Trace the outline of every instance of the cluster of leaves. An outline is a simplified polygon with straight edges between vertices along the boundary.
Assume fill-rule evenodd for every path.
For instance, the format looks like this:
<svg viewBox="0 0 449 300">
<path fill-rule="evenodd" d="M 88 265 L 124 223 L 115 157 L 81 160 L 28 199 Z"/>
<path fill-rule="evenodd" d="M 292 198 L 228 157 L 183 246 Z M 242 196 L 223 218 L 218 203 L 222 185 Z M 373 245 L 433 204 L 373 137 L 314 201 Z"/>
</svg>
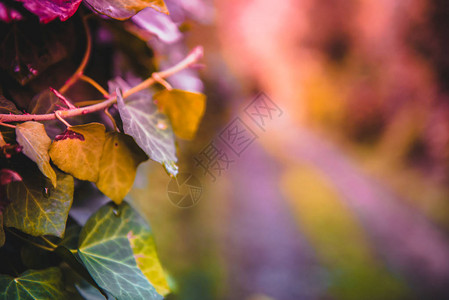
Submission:
<svg viewBox="0 0 449 300">
<path fill-rule="evenodd" d="M 205 97 L 200 93 L 173 88 L 161 77 L 153 77 L 166 88 L 155 92 L 147 88 L 135 91 L 128 82 L 119 77 L 108 81 L 109 92 L 104 91 L 96 82 L 90 83 L 105 95 L 111 104 L 105 111 L 109 119 L 102 119 L 88 104 L 85 111 L 69 121 L 78 123 L 73 126 L 63 120 L 65 112 L 79 109 L 62 94 L 70 87 L 61 88 L 59 92 L 38 79 L 43 72 L 70 55 L 70 51 L 47 52 L 45 61 L 32 65 L 37 57 L 34 53 L 23 60 L 17 47 L 12 52 L 13 60 L 0 64 L 9 77 L 2 76 L 2 88 L 12 77 L 19 85 L 19 92 L 5 91 L 0 93 L 0 122 L 4 122 L 4 116 L 23 116 L 28 121 L 0 123 L 0 247 L 0 299 L 128 299 L 161 299 L 170 292 L 166 277 L 158 258 L 152 232 L 148 224 L 124 199 L 132 187 L 138 165 L 149 158 L 162 164 L 170 175 L 177 176 L 175 136 L 184 139 L 193 139 L 205 108 Z M 65 21 L 80 9 L 81 0 L 67 1 L 44 0 L 20 0 L 20 6 L 13 2 L 0 3 L 0 19 L 13 23 L 14 32 L 28 16 L 27 11 L 36 15 L 41 23 Z M 162 13 L 169 13 L 162 0 L 137 0 L 117 1 L 87 0 L 84 4 L 102 17 L 96 17 L 101 23 L 107 17 L 119 20 L 129 19 L 142 9 L 154 9 Z M 77 188 L 82 182 L 91 182 L 111 201 L 93 212 L 85 224 L 79 224 L 69 215 Z M 28 90 L 39 81 L 40 91 L 29 101 L 24 101 L 22 90 Z M 34 49 L 44 52 L 51 47 L 42 41 L 31 41 Z M 52 113 L 57 120 L 37 122 L 34 117 Z M 82 69 L 66 79 L 76 83 L 83 74 Z M 51 38 L 51 42 L 64 48 L 56 36 Z M 11 38 L 7 33 L 2 42 L 8 43 Z M 6 54 L 11 52 L 1 49 Z"/>
</svg>

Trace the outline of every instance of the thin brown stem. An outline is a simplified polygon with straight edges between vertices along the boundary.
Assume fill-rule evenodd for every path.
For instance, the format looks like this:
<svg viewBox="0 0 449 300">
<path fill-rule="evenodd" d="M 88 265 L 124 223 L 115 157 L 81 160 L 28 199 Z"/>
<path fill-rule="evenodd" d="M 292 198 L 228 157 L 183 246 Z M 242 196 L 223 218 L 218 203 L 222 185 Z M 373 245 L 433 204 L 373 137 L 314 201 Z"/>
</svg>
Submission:
<svg viewBox="0 0 449 300">
<path fill-rule="evenodd" d="M 108 108 L 110 107 L 106 107 L 104 110 L 104 112 L 108 117 L 111 121 L 113 125 L 114 129 L 114 131 L 120 132 L 118 128 L 115 120 L 111 114 L 109 113 Z"/>
<path fill-rule="evenodd" d="M 88 83 L 98 90 L 105 98 L 109 98 L 109 93 L 100 85 L 93 79 L 83 74 L 83 75 L 80 76 L 79 79 L 84 81 Z"/>
<path fill-rule="evenodd" d="M 15 236 L 24 241 L 34 246 L 42 249 L 48 251 L 54 251 L 54 248 L 51 248 L 34 242 L 20 235 L 12 230 L 8 229 L 10 228 L 5 227 L 6 230 Z"/>
<path fill-rule="evenodd" d="M 59 117 L 64 118 L 72 117 L 91 113 L 102 110 L 105 108 L 110 106 L 117 102 L 116 96 L 103 100 L 99 100 L 102 102 L 86 106 L 68 110 L 58 111 Z M 198 61 L 202 57 L 203 53 L 202 47 L 198 46 L 191 51 L 184 59 L 177 64 L 163 71 L 158 72 L 158 75 L 163 78 L 166 78 L 190 66 Z M 23 115 L 0 114 L 0 122 L 10 122 L 39 121 L 53 120 L 57 118 L 55 113 L 48 114 L 39 114 L 35 115 L 31 114 Z M 156 82 L 152 76 L 144 81 L 123 93 L 123 98 L 125 99 L 132 95 L 149 87 Z"/>
<path fill-rule="evenodd" d="M 60 116 L 61 112 L 60 110 L 57 111 L 55 111 L 54 116 L 55 114 L 56 118 L 69 128 L 70 127 L 72 126 L 65 120 Z"/>
<path fill-rule="evenodd" d="M 169 82 L 168 82 L 164 79 L 157 73 L 153 73 L 152 76 L 153 79 L 160 84 L 165 87 L 169 91 L 173 89 L 173 88 Z"/>
<path fill-rule="evenodd" d="M 1 122 L 0 121 L 0 126 L 3 126 L 11 128 L 16 128 L 16 126 L 14 125 L 8 124 Z"/>
<path fill-rule="evenodd" d="M 86 37 L 86 50 L 83 58 L 79 66 L 75 72 L 65 83 L 59 90 L 62 94 L 66 92 L 72 85 L 76 83 L 79 78 L 83 75 L 84 70 L 86 67 L 91 53 L 92 45 L 92 40 L 90 31 L 88 25 L 87 21 L 87 17 L 84 16 L 82 19 L 83 25 L 85 31 Z"/>
</svg>

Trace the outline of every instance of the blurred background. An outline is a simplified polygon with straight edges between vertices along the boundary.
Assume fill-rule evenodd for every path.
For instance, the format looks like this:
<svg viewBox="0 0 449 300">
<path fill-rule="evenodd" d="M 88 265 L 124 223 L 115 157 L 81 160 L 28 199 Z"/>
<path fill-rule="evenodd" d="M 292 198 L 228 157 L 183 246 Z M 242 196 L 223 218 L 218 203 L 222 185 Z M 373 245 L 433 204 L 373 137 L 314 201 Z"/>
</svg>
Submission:
<svg viewBox="0 0 449 300">
<path fill-rule="evenodd" d="M 396 0 L 384 1 L 338 0 L 316 1 L 309 0 L 276 2 L 265 0 L 240 1 L 232 0 L 170 1 L 183 3 L 185 11 L 180 28 L 189 49 L 201 44 L 205 49 L 204 68 L 199 71 L 208 100 L 206 113 L 194 142 L 179 143 L 180 171 L 194 174 L 202 183 L 201 199 L 191 208 L 179 208 L 167 196 L 168 177 L 159 164 L 148 162 L 140 167 L 135 186 L 131 194 L 134 202 L 151 222 L 162 263 L 176 283 L 178 292 L 172 299 L 302 300 L 309 299 L 449 299 L 449 4 L 441 0 Z M 223 136 L 237 118 L 246 126 L 248 136 L 239 140 L 245 149 L 237 154 L 223 143 Z M 222 159 L 208 173 L 197 161 L 214 140 Z"/>
</svg>

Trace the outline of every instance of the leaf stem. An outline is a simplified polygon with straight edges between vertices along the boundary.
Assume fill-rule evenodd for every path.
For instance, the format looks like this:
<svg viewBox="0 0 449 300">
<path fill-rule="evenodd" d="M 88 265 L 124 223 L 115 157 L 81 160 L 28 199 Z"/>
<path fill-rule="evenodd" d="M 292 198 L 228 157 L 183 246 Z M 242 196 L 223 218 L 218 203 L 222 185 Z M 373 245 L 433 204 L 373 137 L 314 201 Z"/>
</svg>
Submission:
<svg viewBox="0 0 449 300">
<path fill-rule="evenodd" d="M 68 127 L 71 127 L 71 125 L 65 120 L 60 116 L 61 112 L 59 109 L 57 112 L 56 110 L 54 114 L 58 120 L 62 122 L 62 123 Z"/>
<path fill-rule="evenodd" d="M 80 76 L 79 79 L 84 81 L 88 83 L 98 90 L 105 98 L 109 98 L 110 97 L 108 92 L 100 85 L 93 79 L 83 74 L 83 75 Z"/>
<path fill-rule="evenodd" d="M 108 108 L 107 106 L 104 110 L 104 113 L 108 116 L 112 123 L 114 128 L 114 131 L 120 132 L 118 128 L 115 120 L 111 114 L 109 113 Z"/>
<path fill-rule="evenodd" d="M 82 18 L 83 26 L 85 31 L 86 37 L 86 50 L 83 59 L 75 72 L 64 84 L 59 90 L 62 94 L 66 92 L 72 85 L 76 83 L 79 78 L 83 75 L 84 70 L 86 67 L 91 53 L 92 45 L 92 40 L 90 31 L 87 22 L 87 16 L 83 16 Z"/>
<path fill-rule="evenodd" d="M 168 82 L 164 79 L 157 73 L 153 73 L 152 76 L 153 79 L 160 84 L 165 87 L 169 91 L 173 89 L 173 88 L 169 82 Z"/>
<path fill-rule="evenodd" d="M 39 244 L 28 239 L 15 232 L 7 227 L 5 227 L 6 230 L 15 236 L 24 241 L 36 247 L 40 248 L 44 250 L 52 252 L 56 249 L 52 248 Z"/>
<path fill-rule="evenodd" d="M 48 245 L 54 249 L 58 248 L 57 247 L 57 245 L 53 243 L 48 239 L 43 236 L 41 236 L 42 240 L 44 240 Z"/>
<path fill-rule="evenodd" d="M 14 125 L 8 124 L 1 122 L 0 121 L 0 126 L 3 126 L 11 128 L 16 128 L 16 126 Z"/>
<path fill-rule="evenodd" d="M 67 110 L 56 111 L 59 113 L 41 114 L 14 115 L 6 114 L 0 114 L 0 122 L 9 122 L 38 121 L 56 120 L 58 114 L 61 119 L 71 117 L 87 114 L 102 110 L 107 107 L 111 106 L 117 102 L 116 96 L 114 96 L 99 103 L 83 107 Z M 203 55 L 203 49 L 201 46 L 197 46 L 181 61 L 177 64 L 163 71 L 157 72 L 161 78 L 166 78 L 196 63 Z M 152 76 L 144 81 L 123 93 L 123 97 L 127 98 L 132 95 L 147 88 L 156 82 Z"/>
</svg>

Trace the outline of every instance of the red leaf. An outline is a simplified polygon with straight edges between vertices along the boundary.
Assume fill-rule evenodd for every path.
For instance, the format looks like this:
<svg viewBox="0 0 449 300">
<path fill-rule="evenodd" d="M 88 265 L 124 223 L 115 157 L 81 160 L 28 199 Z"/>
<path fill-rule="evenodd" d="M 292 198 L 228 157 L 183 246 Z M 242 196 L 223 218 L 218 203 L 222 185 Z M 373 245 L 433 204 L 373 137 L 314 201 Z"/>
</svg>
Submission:
<svg viewBox="0 0 449 300">
<path fill-rule="evenodd" d="M 22 177 L 17 173 L 14 171 L 7 169 L 1 169 L 0 172 L 0 185 L 6 185 L 12 182 L 17 181 L 22 181 Z"/>
<path fill-rule="evenodd" d="M 61 21 L 65 21 L 75 13 L 79 6 L 82 0 L 15 0 L 24 3 L 25 8 L 34 14 L 37 15 L 42 23 L 47 23 L 53 20 L 58 17 Z"/>
</svg>

